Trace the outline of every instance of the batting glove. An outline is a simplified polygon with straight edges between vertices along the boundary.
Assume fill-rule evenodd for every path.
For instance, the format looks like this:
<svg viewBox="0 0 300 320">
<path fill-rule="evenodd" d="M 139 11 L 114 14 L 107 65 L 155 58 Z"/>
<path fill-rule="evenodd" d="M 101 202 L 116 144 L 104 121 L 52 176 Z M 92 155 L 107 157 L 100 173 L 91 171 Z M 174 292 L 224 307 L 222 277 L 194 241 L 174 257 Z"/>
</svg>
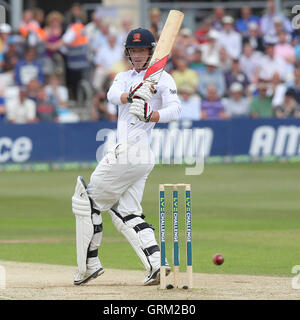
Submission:
<svg viewBox="0 0 300 320">
<path fill-rule="evenodd" d="M 147 101 L 151 99 L 153 95 L 156 91 L 153 84 L 152 84 L 148 82 L 142 82 L 140 83 L 135 85 L 130 88 L 130 90 L 127 100 L 131 103 L 133 98 L 139 97 L 145 101 Z"/>
<path fill-rule="evenodd" d="M 145 122 L 149 122 L 151 119 L 153 112 L 152 107 L 146 102 L 142 99 L 138 98 L 134 98 L 132 103 L 129 108 L 129 112 L 132 114 L 136 115 L 141 121 Z"/>
</svg>

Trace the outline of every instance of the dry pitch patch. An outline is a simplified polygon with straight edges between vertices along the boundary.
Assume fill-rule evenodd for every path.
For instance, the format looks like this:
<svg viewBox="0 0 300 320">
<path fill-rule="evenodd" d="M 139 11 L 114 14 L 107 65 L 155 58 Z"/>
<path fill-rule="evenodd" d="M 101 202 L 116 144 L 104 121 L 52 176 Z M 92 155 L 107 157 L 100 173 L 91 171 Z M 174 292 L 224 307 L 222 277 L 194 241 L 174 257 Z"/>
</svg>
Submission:
<svg viewBox="0 0 300 320">
<path fill-rule="evenodd" d="M 83 300 L 89 299 L 94 300 L 166 300 L 170 299 L 179 300 L 194 299 L 198 300 L 217 299 L 253 299 L 258 300 L 267 299 L 272 300 L 279 299 L 283 300 L 300 299 L 300 290 L 296 290 L 292 288 L 292 277 L 284 277 L 208 274 L 194 273 L 193 277 L 194 283 L 194 288 L 187 290 L 178 289 L 166 290 L 160 290 L 158 286 L 145 287 L 140 284 L 146 274 L 142 271 L 123 270 L 113 269 L 106 269 L 103 275 L 83 286 L 73 286 L 73 274 L 75 273 L 76 267 L 31 263 L 0 261 L 0 265 L 5 268 L 6 274 L 6 284 L 5 288 L 1 284 L 0 291 L 0 299 L 20 299 L 37 300 L 41 299 L 48 300 L 56 299 L 66 300 L 70 299 Z M 185 274 L 181 274 L 181 286 L 184 285 L 184 278 Z M 173 278 L 172 274 L 167 278 L 171 284 Z"/>
</svg>

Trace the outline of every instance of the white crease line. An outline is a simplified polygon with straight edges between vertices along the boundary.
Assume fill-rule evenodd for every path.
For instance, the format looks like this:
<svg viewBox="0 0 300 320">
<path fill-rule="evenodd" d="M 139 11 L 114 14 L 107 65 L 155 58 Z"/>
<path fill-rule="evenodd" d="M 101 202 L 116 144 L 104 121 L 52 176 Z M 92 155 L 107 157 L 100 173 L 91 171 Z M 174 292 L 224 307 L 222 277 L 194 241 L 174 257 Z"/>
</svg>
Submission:
<svg viewBox="0 0 300 320">
<path fill-rule="evenodd" d="M 0 296 L 0 299 L 11 300 L 15 300 L 15 299 L 3 296 Z"/>
</svg>

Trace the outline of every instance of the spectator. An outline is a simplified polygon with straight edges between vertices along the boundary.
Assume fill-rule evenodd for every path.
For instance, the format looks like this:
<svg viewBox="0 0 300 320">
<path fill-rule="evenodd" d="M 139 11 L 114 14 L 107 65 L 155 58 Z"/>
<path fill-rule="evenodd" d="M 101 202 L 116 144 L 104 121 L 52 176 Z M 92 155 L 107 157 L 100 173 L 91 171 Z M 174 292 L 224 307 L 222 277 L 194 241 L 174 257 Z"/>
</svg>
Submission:
<svg viewBox="0 0 300 320">
<path fill-rule="evenodd" d="M 243 87 L 240 83 L 236 82 L 231 84 L 230 89 L 230 93 L 229 98 L 225 98 L 223 101 L 225 108 L 226 113 L 229 118 L 235 118 L 248 117 L 249 115 L 250 103 L 249 98 L 245 97 L 244 96 L 243 91 Z"/>
<path fill-rule="evenodd" d="M 230 58 L 237 58 L 239 57 L 241 53 L 242 39 L 240 34 L 235 31 L 234 31 L 233 27 L 234 19 L 230 16 L 225 16 L 222 20 L 224 28 L 220 33 L 218 40 L 218 44 L 226 49 L 227 53 L 232 57 Z"/>
<path fill-rule="evenodd" d="M 176 84 L 177 88 L 183 85 L 183 84 L 187 84 L 195 89 L 196 89 L 197 83 L 198 83 L 198 79 L 196 71 L 193 70 L 188 67 L 188 63 L 186 59 L 182 56 L 178 58 L 177 58 L 175 64 L 176 62 L 176 68 L 173 72 L 172 75 Z"/>
<path fill-rule="evenodd" d="M 189 63 L 192 61 L 195 51 L 198 46 L 198 45 L 195 39 L 192 34 L 191 30 L 187 28 L 183 28 L 180 32 L 175 44 L 175 50 L 179 51 L 181 55 L 183 55 L 188 62 Z"/>
<path fill-rule="evenodd" d="M 89 43 L 90 48 L 92 52 L 93 57 L 98 53 L 100 52 L 101 48 L 102 48 L 108 45 L 109 28 L 108 24 L 103 21 L 102 17 L 99 12 L 97 14 L 96 12 L 95 23 L 96 29 L 94 33 L 91 37 Z"/>
<path fill-rule="evenodd" d="M 225 112 L 224 106 L 219 97 L 217 93 L 217 88 L 213 85 L 208 85 L 206 90 L 206 94 L 204 99 L 203 100 L 201 105 L 202 119 L 207 120 L 218 120 L 225 119 L 228 117 L 227 116 Z"/>
<path fill-rule="evenodd" d="M 178 89 L 179 97 L 181 104 L 182 109 L 181 116 L 180 120 L 188 120 L 197 121 L 201 119 L 201 98 L 195 93 L 195 89 L 191 86 L 190 85 L 182 84 Z"/>
<path fill-rule="evenodd" d="M 46 90 L 47 95 L 50 99 L 55 105 L 55 106 L 59 113 L 60 108 L 61 109 L 66 109 L 67 107 L 67 103 L 69 98 L 68 93 L 68 91 L 66 87 L 61 85 L 60 80 L 56 75 L 51 75 L 48 79 L 48 83 L 45 87 L 45 92 Z"/>
<path fill-rule="evenodd" d="M 280 57 L 275 55 L 274 47 L 274 43 L 266 43 L 265 55 L 260 59 L 260 71 L 259 76 L 260 78 L 265 80 L 266 81 L 271 81 L 272 78 L 275 72 L 278 72 L 283 80 L 287 80 L 290 72 L 290 70 L 288 66 L 284 60 Z"/>
<path fill-rule="evenodd" d="M 44 25 L 45 13 L 43 9 L 39 8 L 35 7 L 37 8 L 33 8 L 32 12 L 33 14 L 33 20 L 38 23 L 38 24 L 40 27 L 44 27 Z"/>
<path fill-rule="evenodd" d="M 8 50 L 9 45 L 8 44 L 8 40 L 11 34 L 11 27 L 9 24 L 3 23 L 1 24 L 0 25 L 0 52 L 1 52 L 3 56 Z"/>
<path fill-rule="evenodd" d="M 27 98 L 26 91 L 24 88 L 20 88 L 19 91 L 19 95 L 14 99 L 9 100 L 7 103 L 7 120 L 12 123 L 20 123 L 18 124 L 34 122 L 36 117 L 36 107 L 35 103 L 31 100 Z"/>
<path fill-rule="evenodd" d="M 159 8 L 152 8 L 149 13 L 149 22 L 150 26 L 149 30 L 153 33 L 156 43 L 158 41 L 160 34 L 162 30 L 163 26 L 161 19 L 161 12 Z"/>
<path fill-rule="evenodd" d="M 246 91 L 248 84 L 249 86 L 249 81 L 246 75 L 241 69 L 239 59 L 233 59 L 232 66 L 231 70 L 225 73 L 226 85 L 226 86 L 228 90 L 232 83 L 237 82 L 241 84 L 243 88 L 244 91 Z"/>
<path fill-rule="evenodd" d="M 202 49 L 200 45 L 196 48 L 196 49 L 194 53 L 193 58 L 189 65 L 189 68 L 196 71 L 197 72 L 199 72 L 205 68 L 202 57 Z"/>
<path fill-rule="evenodd" d="M 296 61 L 295 51 L 294 47 L 291 44 L 287 42 L 287 36 L 286 32 L 282 31 L 281 31 L 279 35 L 279 40 L 277 44 L 276 44 L 274 48 L 274 52 L 275 56 L 278 56 L 282 58 L 286 61 L 287 64 L 294 64 Z"/>
<path fill-rule="evenodd" d="M 259 71 L 261 54 L 257 51 L 254 51 L 253 47 L 249 44 L 251 43 L 245 42 L 243 48 L 243 53 L 240 58 L 240 66 L 242 71 L 244 72 L 251 83 L 256 83 L 258 79 L 258 75 Z"/>
<path fill-rule="evenodd" d="M 291 91 L 292 92 L 297 103 L 300 104 L 300 65 L 296 63 L 293 75 L 293 81 L 288 84 L 288 87 Z"/>
<path fill-rule="evenodd" d="M 106 93 L 103 91 L 99 91 L 95 96 L 93 100 L 92 120 L 96 121 L 105 120 L 116 121 L 117 119 L 117 110 L 116 106 L 112 105 L 111 103 L 107 102 Z"/>
<path fill-rule="evenodd" d="M 4 58 L 3 71 L 6 72 L 13 72 L 17 64 L 22 57 L 23 56 L 19 46 L 18 40 L 16 36 L 11 36 L 8 40 L 8 49 L 6 53 L 4 54 Z"/>
<path fill-rule="evenodd" d="M 218 43 L 219 32 L 213 29 L 208 32 L 208 42 L 200 46 L 202 53 L 202 58 L 204 62 L 208 57 L 214 56 L 213 57 L 217 60 L 221 59 L 220 58 L 219 51 L 220 51 L 220 47 Z"/>
<path fill-rule="evenodd" d="M 209 42 L 209 31 L 211 30 L 212 26 L 212 20 L 210 17 L 205 19 L 204 20 L 200 28 L 197 29 L 195 33 L 195 37 L 198 43 L 199 44 L 201 45 L 206 43 Z"/>
<path fill-rule="evenodd" d="M 212 25 L 212 28 L 218 31 L 221 31 L 223 28 L 223 23 L 222 21 L 224 17 L 225 13 L 224 8 L 222 7 L 216 7 L 214 10 Z"/>
<path fill-rule="evenodd" d="M 278 18 L 280 18 L 282 22 L 285 31 L 289 33 L 293 32 L 292 27 L 290 21 L 281 13 L 277 15 L 275 11 L 275 1 L 273 0 L 268 0 L 267 3 L 267 12 L 262 17 L 260 21 L 261 30 L 265 37 L 267 42 L 273 41 L 276 34 L 274 23 L 275 18 L 275 22 L 279 20 Z"/>
<path fill-rule="evenodd" d="M 273 108 L 278 106 L 281 105 L 282 105 L 287 88 L 286 83 L 283 82 L 278 72 L 275 72 L 272 78 L 270 85 L 270 91 L 269 96 L 272 96 L 272 106 Z"/>
<path fill-rule="evenodd" d="M 34 102 L 36 103 L 37 101 L 37 95 L 39 90 L 41 86 L 41 83 L 36 79 L 31 79 L 26 86 L 27 96 L 30 99 Z"/>
<path fill-rule="evenodd" d="M 224 47 L 220 47 L 219 54 L 219 69 L 224 73 L 230 70 L 232 63 L 232 59 Z"/>
<path fill-rule="evenodd" d="M 38 91 L 37 94 L 36 115 L 38 121 L 43 122 L 47 122 L 58 121 L 58 115 L 55 106 L 52 102 L 47 95 L 45 88 L 45 86 L 41 86 Z"/>
<path fill-rule="evenodd" d="M 118 46 L 123 47 L 125 42 L 128 34 L 132 29 L 132 20 L 130 18 L 126 17 L 122 19 L 122 32 L 118 35 L 117 40 Z"/>
<path fill-rule="evenodd" d="M 205 68 L 204 70 L 199 72 L 198 75 L 199 80 L 197 89 L 200 94 L 202 98 L 206 96 L 207 92 L 207 87 L 213 84 L 216 89 L 218 97 L 220 98 L 224 95 L 226 87 L 225 78 L 223 73 L 219 68 L 218 70 L 218 65 L 219 61 L 213 56 L 210 56 L 212 57 L 208 57 L 204 62 L 205 64 Z"/>
<path fill-rule="evenodd" d="M 239 18 L 236 22 L 236 30 L 243 36 L 248 36 L 248 29 L 251 22 L 258 23 L 259 23 L 259 18 L 255 16 L 252 15 L 252 11 L 250 7 L 246 6 L 241 8 L 241 18 Z"/>
<path fill-rule="evenodd" d="M 46 20 L 46 25 L 45 29 L 46 37 L 45 45 L 47 49 L 46 52 L 46 56 L 50 58 L 53 58 L 54 54 L 59 51 L 53 50 L 51 46 L 47 45 L 50 44 L 57 42 L 61 37 L 63 32 L 63 27 L 62 25 L 64 16 L 60 12 L 56 11 L 52 11 L 47 15 Z"/>
<path fill-rule="evenodd" d="M 247 42 L 248 43 L 251 45 L 254 51 L 264 52 L 264 42 L 262 36 L 261 38 L 259 27 L 257 23 L 253 22 L 252 21 L 249 25 L 249 31 L 247 36 L 244 36 L 242 40 L 243 44 Z"/>
<path fill-rule="evenodd" d="M 105 79 L 110 73 L 113 65 L 118 61 L 122 60 L 123 56 L 123 47 L 120 47 L 117 42 L 117 37 L 115 32 L 111 32 L 108 37 L 108 45 L 104 47 L 95 55 L 94 60 L 94 64 L 96 65 L 96 69 L 93 78 L 93 87 L 97 90 L 102 87 L 103 83 Z"/>
<path fill-rule="evenodd" d="M 274 111 L 277 118 L 288 118 L 292 117 L 295 118 L 295 117 L 299 118 L 300 116 L 300 105 L 295 99 L 292 90 L 287 90 L 283 101 L 281 105 L 277 106 Z"/>
<path fill-rule="evenodd" d="M 70 9 L 65 14 L 64 29 L 68 28 L 69 25 L 75 23 L 80 23 L 85 24 L 87 20 L 87 17 L 85 12 L 81 6 L 80 3 L 76 2 L 74 3 L 73 3 Z"/>
<path fill-rule="evenodd" d="M 272 102 L 272 98 L 267 96 L 267 91 L 268 87 L 266 83 L 262 82 L 261 81 L 258 85 L 258 93 L 259 93 L 258 97 L 253 97 L 250 102 L 250 114 L 252 118 L 269 118 L 273 116 Z"/>
<path fill-rule="evenodd" d="M 26 85 L 30 82 L 29 81 L 33 79 L 37 79 L 40 83 L 44 83 L 44 76 L 42 70 L 42 66 L 37 59 L 37 52 L 35 48 L 31 47 L 29 47 L 26 51 L 25 55 L 25 59 L 22 59 L 16 64 L 15 69 L 15 81 L 17 85 L 22 86 Z"/>
<path fill-rule="evenodd" d="M 70 24 L 65 32 L 59 40 L 51 44 L 52 45 L 48 44 L 48 48 L 55 51 L 61 48 L 67 48 L 67 51 L 65 52 L 66 62 L 66 79 L 67 85 L 70 90 L 70 95 L 72 99 L 77 99 L 77 92 L 78 82 L 82 79 L 86 79 L 88 76 L 89 67 L 88 50 L 88 43 L 89 39 L 84 33 L 84 26 L 82 22 L 78 22 L 78 17 L 74 16 Z"/>
</svg>

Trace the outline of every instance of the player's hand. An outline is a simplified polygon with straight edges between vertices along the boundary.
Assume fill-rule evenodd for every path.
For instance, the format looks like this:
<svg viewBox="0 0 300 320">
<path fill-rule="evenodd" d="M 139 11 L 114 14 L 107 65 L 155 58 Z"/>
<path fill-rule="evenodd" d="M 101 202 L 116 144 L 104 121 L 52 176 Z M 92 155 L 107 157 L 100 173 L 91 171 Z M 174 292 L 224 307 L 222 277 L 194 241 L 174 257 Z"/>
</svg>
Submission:
<svg viewBox="0 0 300 320">
<path fill-rule="evenodd" d="M 134 98 L 129 108 L 129 112 L 132 114 L 137 116 L 141 121 L 145 122 L 149 122 L 151 119 L 153 112 L 152 107 L 146 102 L 142 99 L 138 98 Z"/>
<path fill-rule="evenodd" d="M 153 95 L 156 91 L 154 84 L 152 84 L 148 82 L 142 82 L 140 83 L 135 85 L 130 88 L 129 97 L 128 95 L 128 99 L 130 102 L 132 98 L 138 97 L 146 101 L 150 100 L 153 96 Z"/>
</svg>

